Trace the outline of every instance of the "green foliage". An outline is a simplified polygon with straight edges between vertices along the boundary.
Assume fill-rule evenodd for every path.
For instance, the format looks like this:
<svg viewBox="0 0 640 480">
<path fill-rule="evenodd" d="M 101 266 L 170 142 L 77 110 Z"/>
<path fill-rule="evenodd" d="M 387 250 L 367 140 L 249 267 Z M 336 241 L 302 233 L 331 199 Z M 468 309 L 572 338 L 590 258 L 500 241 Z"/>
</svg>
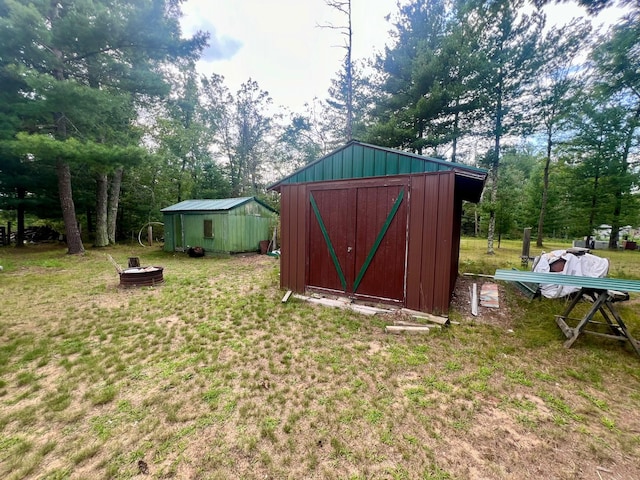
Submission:
<svg viewBox="0 0 640 480">
<path fill-rule="evenodd" d="M 224 164 L 223 168 L 229 187 L 230 196 L 255 195 L 264 188 L 263 173 L 270 153 L 271 135 L 274 130 L 274 120 L 269 111 L 272 100 L 268 93 L 260 88 L 259 84 L 254 80 L 250 79 L 243 83 L 234 96 L 223 83 L 223 76 L 213 75 L 209 78 L 201 78 L 202 86 L 201 94 L 204 107 L 204 116 L 212 126 L 213 139 L 219 146 L 221 158 Z"/>
<path fill-rule="evenodd" d="M 460 21 L 466 14 L 466 8 L 455 2 L 448 4 L 442 1 L 428 1 L 420 0 L 400 7 L 399 15 L 395 23 L 396 33 L 396 43 L 377 61 L 377 67 L 385 76 L 381 88 L 384 95 L 379 97 L 374 112 L 377 124 L 370 129 L 367 136 L 368 141 L 388 146 L 404 148 L 419 153 L 431 152 L 437 155 L 439 146 L 458 139 L 466 129 L 461 118 L 469 120 L 477 113 L 480 106 L 471 91 L 478 86 L 479 76 L 477 51 L 474 47 L 476 40 L 467 22 Z"/>
<path fill-rule="evenodd" d="M 495 213 L 496 225 L 496 232 L 499 236 L 509 238 L 521 238 L 523 228 L 531 225 L 527 220 L 526 203 L 523 194 L 531 180 L 533 171 L 540 158 L 526 149 L 509 148 L 504 152 L 499 169 L 499 180 L 497 196 L 495 203 L 490 202 L 490 199 L 485 197 L 480 204 L 480 208 L 483 213 L 481 225 L 482 231 L 486 232 L 488 228 L 489 213 L 492 209 Z M 493 152 L 489 151 L 483 159 L 489 165 L 493 158 Z"/>
<path fill-rule="evenodd" d="M 3 54 L 0 60 L 0 77 L 8 87 L 0 98 L 5 113 L 0 120 L 0 139 L 12 139 L 18 132 L 23 135 L 17 139 L 23 155 L 30 155 L 40 164 L 55 165 L 62 208 L 70 253 L 80 253 L 84 250 L 79 235 L 71 185 L 71 162 L 82 172 L 105 173 L 127 164 L 131 157 L 121 149 L 137 147 L 141 132 L 133 126 L 141 102 L 166 94 L 169 89 L 164 79 L 168 65 L 196 59 L 206 42 L 206 35 L 199 33 L 190 39 L 183 39 L 177 21 L 180 13 L 178 2 L 125 0 L 114 4 L 111 0 L 63 2 L 19 2 L 4 0 L 0 3 L 0 42 L 3 46 Z M 98 221 L 105 223 L 106 219 L 106 196 L 98 196 Z M 51 177 L 55 173 L 51 167 L 36 170 L 40 176 Z M 17 189 L 33 189 L 33 181 L 12 186 Z M 93 185 L 79 183 L 91 193 Z M 0 184 L 7 173 L 3 169 L 0 173 Z M 89 204 L 96 204 L 95 196 Z"/>
</svg>

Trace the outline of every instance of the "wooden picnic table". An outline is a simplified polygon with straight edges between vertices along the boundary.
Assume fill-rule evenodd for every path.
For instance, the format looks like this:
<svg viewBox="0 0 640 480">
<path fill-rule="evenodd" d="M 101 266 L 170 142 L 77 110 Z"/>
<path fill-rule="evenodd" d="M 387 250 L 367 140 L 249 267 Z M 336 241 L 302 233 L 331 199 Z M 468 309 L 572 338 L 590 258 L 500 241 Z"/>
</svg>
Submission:
<svg viewBox="0 0 640 480">
<path fill-rule="evenodd" d="M 502 269 L 498 269 L 494 275 L 494 279 L 516 282 L 527 282 L 541 284 L 566 285 L 579 287 L 580 289 L 561 315 L 555 315 L 556 322 L 567 339 L 564 344 L 565 348 L 570 348 L 582 333 L 600 336 L 630 343 L 635 352 L 640 356 L 640 343 L 632 337 L 615 306 L 615 292 L 640 292 L 640 281 L 567 275 L 556 273 L 543 273 Z M 570 314 L 585 295 L 593 301 L 591 308 L 580 318 L 571 318 Z M 586 329 L 590 325 L 605 325 L 609 333 Z M 599 312 L 606 322 L 597 321 L 593 318 Z M 567 319 L 572 323 L 577 323 L 575 327 L 568 326 Z"/>
</svg>

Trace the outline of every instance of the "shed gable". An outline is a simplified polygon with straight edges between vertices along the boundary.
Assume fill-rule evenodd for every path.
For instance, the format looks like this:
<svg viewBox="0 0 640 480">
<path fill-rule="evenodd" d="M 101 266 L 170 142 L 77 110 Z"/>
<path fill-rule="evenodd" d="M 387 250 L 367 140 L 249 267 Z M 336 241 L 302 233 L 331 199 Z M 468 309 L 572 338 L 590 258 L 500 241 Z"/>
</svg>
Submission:
<svg viewBox="0 0 640 480">
<path fill-rule="evenodd" d="M 484 185 L 487 174 L 485 170 L 458 163 L 448 162 L 440 159 L 418 155 L 355 141 L 351 141 L 344 146 L 313 162 L 299 169 L 267 189 L 279 191 L 282 185 L 304 183 L 389 176 L 418 174 L 451 171 L 455 172 L 463 199 L 477 201 Z"/>
</svg>

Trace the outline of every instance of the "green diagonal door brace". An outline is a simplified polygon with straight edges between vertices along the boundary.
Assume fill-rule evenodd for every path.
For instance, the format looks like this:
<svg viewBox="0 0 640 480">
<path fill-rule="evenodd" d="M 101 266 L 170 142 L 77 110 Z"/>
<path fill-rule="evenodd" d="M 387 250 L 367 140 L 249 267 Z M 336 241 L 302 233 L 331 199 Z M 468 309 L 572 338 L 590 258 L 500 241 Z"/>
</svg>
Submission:
<svg viewBox="0 0 640 480">
<path fill-rule="evenodd" d="M 404 192 L 403 188 L 399 193 L 399 194 L 390 212 L 371 249 L 358 275 L 355 280 L 353 287 L 353 294 L 356 291 L 369 266 L 387 231 L 394 217 L 398 210 L 403 198 Z"/>
<path fill-rule="evenodd" d="M 323 221 L 317 205 L 312 193 L 310 193 L 310 202 L 320 227 L 322 233 L 329 250 L 329 252 L 337 272 L 344 291 L 346 291 L 347 287 L 346 280 L 342 270 L 334 248 L 331 241 L 326 228 Z"/>
</svg>

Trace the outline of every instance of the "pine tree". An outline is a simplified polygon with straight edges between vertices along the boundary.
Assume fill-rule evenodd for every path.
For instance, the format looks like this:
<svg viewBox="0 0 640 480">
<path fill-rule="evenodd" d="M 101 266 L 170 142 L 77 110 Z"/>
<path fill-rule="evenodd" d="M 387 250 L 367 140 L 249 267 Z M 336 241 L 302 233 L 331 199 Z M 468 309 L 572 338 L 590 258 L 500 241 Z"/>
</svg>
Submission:
<svg viewBox="0 0 640 480">
<path fill-rule="evenodd" d="M 536 100 L 534 106 L 539 122 L 539 127 L 545 136 L 546 150 L 543 173 L 542 194 L 540 201 L 539 212 L 537 223 L 537 233 L 536 246 L 542 248 L 550 179 L 550 170 L 554 146 L 571 111 L 573 98 L 580 87 L 580 83 L 578 78 L 579 68 L 573 61 L 584 46 L 584 39 L 588 37 L 590 30 L 590 24 L 581 22 L 574 22 L 560 29 L 552 29 L 546 36 L 541 46 L 541 53 L 545 58 L 540 73 L 535 79 L 534 92 Z"/>
<path fill-rule="evenodd" d="M 197 57 L 206 42 L 206 36 L 200 33 L 188 40 L 182 39 L 177 20 L 180 13 L 179 0 L 69 0 L 22 3 L 11 0 L 0 0 L 0 42 L 3 46 L 0 69 L 3 80 L 20 84 L 21 106 L 29 113 L 14 127 L 16 131 L 52 135 L 60 144 L 55 161 L 59 193 L 69 253 L 76 254 L 84 251 L 76 216 L 72 187 L 72 160 L 82 153 L 82 149 L 71 152 L 66 150 L 68 138 L 107 144 L 115 138 L 127 137 L 136 101 L 164 94 L 167 90 L 162 67 L 169 63 Z M 116 119 L 113 124 L 105 119 Z"/>
<path fill-rule="evenodd" d="M 482 88 L 482 100 L 488 120 L 487 135 L 492 138 L 493 148 L 493 157 L 489 171 L 490 199 L 487 250 L 488 254 L 494 254 L 495 216 L 495 206 L 498 195 L 498 181 L 502 142 L 505 136 L 522 133 L 526 118 L 530 110 L 527 103 L 532 101 L 531 86 L 543 60 L 538 51 L 539 41 L 544 23 L 544 17 L 538 13 L 527 15 L 520 13 L 524 4 L 524 0 L 497 0 L 492 2 L 479 1 L 469 13 L 469 22 L 477 22 L 482 25 L 478 46 L 483 56 L 483 64 L 481 72 L 484 84 Z"/>
</svg>

